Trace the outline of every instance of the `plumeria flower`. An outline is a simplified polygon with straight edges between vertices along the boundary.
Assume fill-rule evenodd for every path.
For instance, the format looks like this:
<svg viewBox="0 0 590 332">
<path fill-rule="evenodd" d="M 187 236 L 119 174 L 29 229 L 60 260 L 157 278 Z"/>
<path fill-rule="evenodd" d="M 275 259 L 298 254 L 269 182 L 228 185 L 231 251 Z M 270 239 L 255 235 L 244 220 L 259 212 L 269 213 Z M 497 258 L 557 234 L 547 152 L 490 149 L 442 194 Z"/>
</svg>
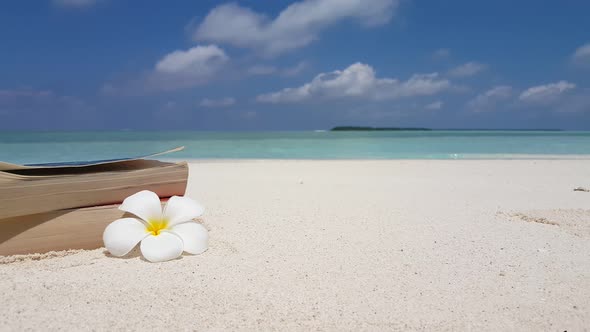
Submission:
<svg viewBox="0 0 590 332">
<path fill-rule="evenodd" d="M 145 190 L 130 196 L 125 199 L 119 209 L 133 214 L 140 218 L 124 218 L 116 220 L 107 226 L 103 235 L 104 246 L 113 255 L 119 257 L 127 255 L 139 242 L 142 255 L 150 262 L 159 262 L 177 258 L 185 251 L 191 254 L 199 254 L 207 250 L 208 238 L 208 233 L 205 227 L 192 220 L 204 213 L 204 208 L 193 200 L 187 197 L 174 196 L 169 199 L 163 211 L 161 205 L 159 197 L 153 192 Z"/>
</svg>

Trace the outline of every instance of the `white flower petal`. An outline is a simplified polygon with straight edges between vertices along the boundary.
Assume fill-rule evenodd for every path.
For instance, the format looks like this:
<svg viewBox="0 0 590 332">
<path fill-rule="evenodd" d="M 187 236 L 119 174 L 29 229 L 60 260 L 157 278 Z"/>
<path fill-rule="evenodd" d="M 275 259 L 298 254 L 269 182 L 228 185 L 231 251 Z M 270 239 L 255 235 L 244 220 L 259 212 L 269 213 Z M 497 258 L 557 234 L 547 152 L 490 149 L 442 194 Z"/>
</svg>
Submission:
<svg viewBox="0 0 590 332">
<path fill-rule="evenodd" d="M 174 226 L 171 231 L 181 237 L 183 241 L 184 245 L 184 251 L 193 254 L 199 254 L 207 250 L 208 244 L 208 232 L 206 228 L 200 224 L 195 222 L 186 222 Z"/>
<path fill-rule="evenodd" d="M 133 214 L 146 221 L 151 220 L 158 220 L 162 218 L 162 213 L 160 200 L 158 196 L 153 192 L 147 190 L 143 190 L 126 198 L 123 202 L 119 207 L 120 210 L 128 212 Z"/>
<path fill-rule="evenodd" d="M 183 253 L 183 241 L 179 236 L 170 232 L 162 232 L 156 236 L 151 235 L 142 240 L 141 243 L 140 248 L 143 255 L 149 262 L 161 262 L 177 258 Z"/>
<path fill-rule="evenodd" d="M 106 227 L 103 236 L 103 241 L 106 249 L 113 255 L 119 257 L 123 256 L 130 252 L 138 243 L 148 235 L 145 225 L 140 220 L 133 218 L 123 218 L 114 221 Z"/>
<path fill-rule="evenodd" d="M 168 222 L 169 226 L 189 221 L 199 216 L 204 212 L 204 208 L 198 203 L 191 198 L 187 197 L 172 196 L 169 200 L 165 208 L 163 213 L 164 217 Z"/>
</svg>

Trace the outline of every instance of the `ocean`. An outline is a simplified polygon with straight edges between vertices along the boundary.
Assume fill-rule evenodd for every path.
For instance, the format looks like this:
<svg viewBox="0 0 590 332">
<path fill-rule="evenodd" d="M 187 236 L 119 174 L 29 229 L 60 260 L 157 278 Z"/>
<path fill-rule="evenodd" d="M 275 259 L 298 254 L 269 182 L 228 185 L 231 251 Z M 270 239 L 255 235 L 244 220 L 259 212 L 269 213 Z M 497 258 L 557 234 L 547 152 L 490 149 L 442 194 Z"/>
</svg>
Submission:
<svg viewBox="0 0 590 332">
<path fill-rule="evenodd" d="M 170 159 L 501 159 L 524 158 L 590 158 L 590 132 L 546 131 L 409 131 L 353 132 L 310 131 L 292 132 L 143 132 L 120 131 L 116 132 L 0 132 L 0 161 L 16 163 L 33 163 L 94 160 L 145 155 L 179 146 L 186 146 L 185 150 L 166 156 Z"/>
</svg>

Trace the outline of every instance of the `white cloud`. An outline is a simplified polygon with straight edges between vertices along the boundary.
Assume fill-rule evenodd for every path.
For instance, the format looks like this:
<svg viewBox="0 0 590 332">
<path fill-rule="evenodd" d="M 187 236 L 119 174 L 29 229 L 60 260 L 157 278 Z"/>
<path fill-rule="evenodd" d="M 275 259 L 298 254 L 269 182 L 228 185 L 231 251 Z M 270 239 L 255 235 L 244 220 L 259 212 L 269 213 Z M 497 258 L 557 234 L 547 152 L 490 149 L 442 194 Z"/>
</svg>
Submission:
<svg viewBox="0 0 590 332">
<path fill-rule="evenodd" d="M 229 58 L 224 51 L 215 45 L 208 45 L 206 46 L 197 46 L 185 51 L 181 50 L 177 50 L 166 55 L 156 64 L 155 68 L 157 72 L 169 74 L 185 73 L 200 74 L 205 75 L 210 73 L 225 62 L 229 60 Z"/>
<path fill-rule="evenodd" d="M 347 19 L 355 19 L 367 26 L 381 25 L 389 22 L 399 3 L 399 0 L 303 0 L 292 4 L 279 13 L 273 20 L 265 15 L 234 3 L 221 5 L 211 10 L 194 32 L 193 39 L 200 40 L 227 43 L 236 47 L 251 48 L 257 50 L 266 55 L 272 56 L 305 46 L 319 38 L 319 33 L 323 30 L 339 21 Z"/>
<path fill-rule="evenodd" d="M 441 101 L 435 101 L 425 106 L 425 109 L 430 110 L 436 110 L 441 109 L 444 103 Z"/>
<path fill-rule="evenodd" d="M 373 100 L 382 100 L 416 96 L 433 95 L 451 87 L 449 80 L 439 78 L 437 73 L 425 74 L 415 74 L 406 81 L 389 78 L 377 78 L 372 67 L 366 64 L 356 63 L 345 69 L 317 75 L 312 81 L 296 88 L 287 88 L 277 92 L 259 95 L 256 101 L 268 103 L 279 103 L 298 102 L 317 99 L 359 98 Z"/>
<path fill-rule="evenodd" d="M 108 95 L 141 95 L 157 91 L 169 91 L 187 88 L 206 83 L 216 79 L 226 67 L 230 59 L 223 50 L 215 45 L 206 45 L 204 46 L 196 46 L 186 50 L 177 50 L 167 54 L 157 61 L 152 70 L 137 77 L 113 82 L 108 82 L 103 85 L 101 92 Z"/>
<path fill-rule="evenodd" d="M 247 69 L 247 73 L 251 75 L 269 75 L 274 73 L 278 70 L 275 66 L 268 65 L 255 65 Z"/>
<path fill-rule="evenodd" d="M 109 82 L 103 85 L 101 91 L 105 94 L 112 95 L 116 94 L 129 95 L 140 95 L 156 91 L 169 91 L 192 87 L 193 86 L 206 83 L 216 78 L 229 62 L 229 58 L 222 49 L 214 45 L 207 45 L 205 46 L 196 46 L 186 50 L 176 50 L 162 57 L 154 66 L 153 70 L 126 81 L 116 82 Z"/>
<path fill-rule="evenodd" d="M 458 77 L 467 77 L 472 76 L 486 69 L 487 65 L 476 62 L 469 62 L 467 63 L 466 63 L 451 69 L 448 74 L 451 76 Z"/>
<path fill-rule="evenodd" d="M 275 74 L 288 77 L 293 76 L 297 76 L 307 68 L 308 64 L 304 61 L 302 61 L 291 67 L 279 68 L 275 66 L 271 65 L 258 64 L 250 67 L 246 71 L 248 75 L 256 75 L 258 76 Z"/>
<path fill-rule="evenodd" d="M 209 107 L 213 108 L 220 107 L 227 107 L 235 104 L 235 99 L 232 97 L 224 97 L 226 98 L 218 99 L 210 99 L 206 98 L 202 100 L 199 104 L 200 106 L 205 107 Z"/>
<path fill-rule="evenodd" d="M 495 111 L 500 107 L 513 109 L 528 110 L 536 112 L 543 112 L 580 113 L 590 111 L 590 101 L 589 94 L 590 90 L 586 89 L 577 90 L 575 84 L 565 81 L 558 82 L 535 86 L 529 88 L 519 93 L 509 86 L 498 86 L 478 95 L 467 103 L 467 108 L 474 112 L 478 112 Z"/>
<path fill-rule="evenodd" d="M 561 95 L 567 91 L 575 88 L 577 86 L 574 84 L 563 80 L 555 83 L 551 83 L 543 85 L 534 86 L 522 92 L 519 97 L 520 101 L 531 103 L 542 103 L 540 104 L 550 103 L 556 101 Z"/>
<path fill-rule="evenodd" d="M 576 64 L 585 65 L 590 65 L 590 43 L 581 46 L 577 49 L 576 50 L 572 57 L 572 59 Z"/>
<path fill-rule="evenodd" d="M 53 0 L 53 4 L 64 7 L 68 7 L 79 8 L 88 7 L 92 6 L 98 2 L 98 0 Z"/>
<path fill-rule="evenodd" d="M 441 48 L 434 51 L 432 57 L 435 59 L 444 59 L 450 57 L 451 53 L 450 49 L 446 48 Z"/>
<path fill-rule="evenodd" d="M 467 103 L 467 107 L 474 112 L 479 112 L 492 111 L 496 110 L 495 108 L 500 102 L 508 100 L 513 95 L 513 91 L 512 87 L 508 86 L 497 86 L 490 89 L 485 92 L 478 95 Z"/>
<path fill-rule="evenodd" d="M 294 76 L 298 75 L 305 70 L 308 66 L 307 62 L 301 61 L 303 62 L 300 62 L 294 66 L 286 68 L 281 73 L 285 76 Z"/>
</svg>

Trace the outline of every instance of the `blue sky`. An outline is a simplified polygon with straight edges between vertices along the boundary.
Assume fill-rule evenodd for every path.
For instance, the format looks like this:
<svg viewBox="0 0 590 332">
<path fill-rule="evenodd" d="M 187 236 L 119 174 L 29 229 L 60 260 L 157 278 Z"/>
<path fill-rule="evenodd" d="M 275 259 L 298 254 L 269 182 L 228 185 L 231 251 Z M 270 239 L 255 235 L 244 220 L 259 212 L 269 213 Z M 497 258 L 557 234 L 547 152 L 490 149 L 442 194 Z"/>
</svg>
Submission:
<svg viewBox="0 0 590 332">
<path fill-rule="evenodd" d="M 37 1 L 5 1 L 0 6 L 0 130 L 106 130 L 117 129 L 152 130 L 294 130 L 323 129 L 338 125 L 412 126 L 439 128 L 553 128 L 590 130 L 590 1 L 464 1 L 358 0 L 244 1 L 234 2 L 205 1 L 41 0 Z"/>
</svg>

